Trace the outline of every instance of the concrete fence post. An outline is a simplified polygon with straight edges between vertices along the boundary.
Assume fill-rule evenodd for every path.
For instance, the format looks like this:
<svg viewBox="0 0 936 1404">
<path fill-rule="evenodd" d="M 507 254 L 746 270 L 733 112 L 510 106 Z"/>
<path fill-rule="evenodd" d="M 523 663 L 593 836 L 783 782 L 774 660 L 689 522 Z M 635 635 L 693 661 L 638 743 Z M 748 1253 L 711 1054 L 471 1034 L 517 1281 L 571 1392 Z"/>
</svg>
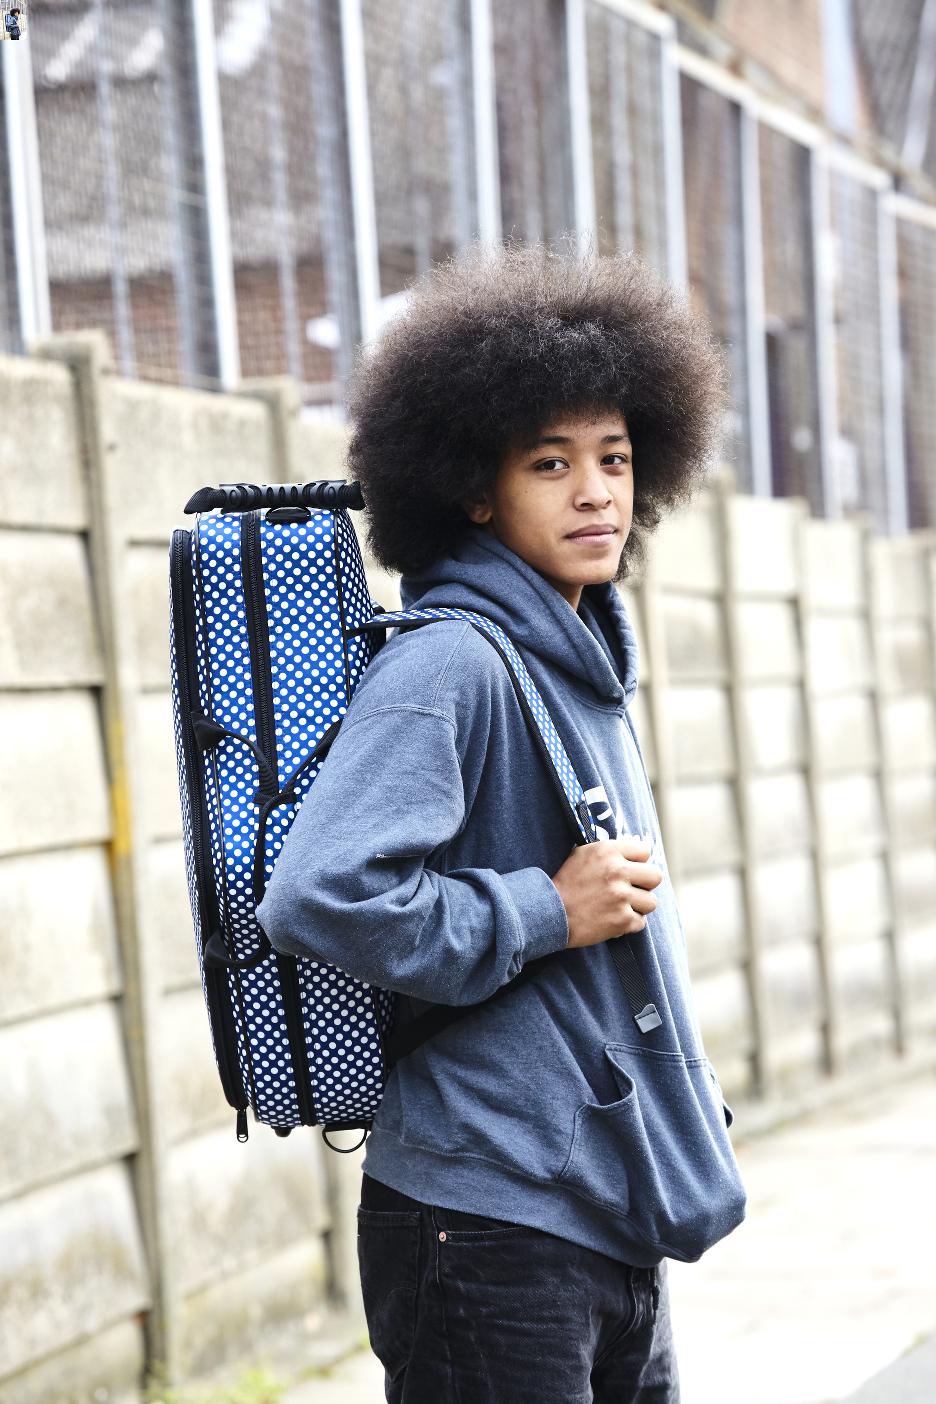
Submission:
<svg viewBox="0 0 936 1404">
<path fill-rule="evenodd" d="M 299 457 L 297 434 L 301 405 L 301 395 L 297 382 L 289 376 L 271 376 L 242 380 L 237 393 L 261 400 L 268 406 L 271 454 L 270 461 L 275 467 L 274 481 L 288 483 L 303 480 Z"/>
<path fill-rule="evenodd" d="M 323 1234 L 328 1274 L 328 1298 L 333 1309 L 346 1313 L 351 1332 L 364 1324 L 357 1260 L 356 1208 L 358 1203 L 363 1149 L 340 1154 L 325 1146 L 317 1128 L 312 1131 L 313 1150 L 324 1178 L 328 1225 Z M 271 461 L 275 467 L 275 482 L 301 482 L 322 476 L 318 470 L 308 468 L 303 461 L 300 421 L 301 397 L 297 383 L 290 376 L 254 378 L 242 381 L 238 393 L 262 400 L 268 408 L 271 440 Z M 360 1135 L 359 1131 L 333 1134 L 330 1138 L 334 1144 L 353 1146 Z"/>
<path fill-rule="evenodd" d="M 146 1321 L 146 1356 L 173 1376 L 177 1363 L 171 1242 L 167 1231 L 166 1152 L 158 1062 L 157 1010 L 159 979 L 148 916 L 149 901 L 142 862 L 145 840 L 138 803 L 141 748 L 133 671 L 134 650 L 127 636 L 129 625 L 123 542 L 117 526 L 128 505 L 115 498 L 100 389 L 101 378 L 114 372 L 107 336 L 98 331 L 57 334 L 30 344 L 32 355 L 65 363 L 73 374 L 77 424 L 89 501 L 89 554 L 103 654 L 104 676 L 100 704 L 112 813 L 112 835 L 109 858 L 123 970 L 122 1024 L 137 1112 L 140 1142 L 132 1164 L 136 1199 L 150 1275 L 152 1305 Z"/>
</svg>

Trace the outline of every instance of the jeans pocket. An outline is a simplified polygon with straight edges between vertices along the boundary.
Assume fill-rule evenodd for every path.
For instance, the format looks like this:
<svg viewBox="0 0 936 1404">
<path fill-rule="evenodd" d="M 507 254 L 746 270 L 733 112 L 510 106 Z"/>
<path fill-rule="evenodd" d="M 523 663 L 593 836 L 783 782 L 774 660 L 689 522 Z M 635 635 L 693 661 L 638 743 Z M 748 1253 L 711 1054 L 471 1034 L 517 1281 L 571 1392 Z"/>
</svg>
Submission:
<svg viewBox="0 0 936 1404">
<path fill-rule="evenodd" d="M 534 1237 L 541 1231 L 533 1227 L 493 1217 L 460 1210 L 455 1210 L 439 1206 L 433 1206 L 433 1220 L 438 1230 L 445 1232 L 448 1241 L 478 1241 L 482 1238 L 494 1238 L 500 1240 L 517 1237 Z"/>
<path fill-rule="evenodd" d="M 384 1367 L 389 1380 L 396 1379 L 406 1366 L 412 1352 L 415 1336 L 418 1282 L 418 1261 L 421 1217 L 419 1210 L 375 1210 L 358 1206 L 357 1250 L 363 1301 L 371 1348 Z"/>
<path fill-rule="evenodd" d="M 645 1241 L 663 1255 L 691 1262 L 743 1221 L 746 1196 L 727 1130 L 725 1105 L 707 1057 L 687 1059 L 681 1054 L 625 1044 L 607 1044 L 604 1049 L 623 1097 L 610 1104 L 586 1103 L 576 1111 L 572 1148 L 558 1179 L 580 1194 L 624 1216 Z"/>
</svg>

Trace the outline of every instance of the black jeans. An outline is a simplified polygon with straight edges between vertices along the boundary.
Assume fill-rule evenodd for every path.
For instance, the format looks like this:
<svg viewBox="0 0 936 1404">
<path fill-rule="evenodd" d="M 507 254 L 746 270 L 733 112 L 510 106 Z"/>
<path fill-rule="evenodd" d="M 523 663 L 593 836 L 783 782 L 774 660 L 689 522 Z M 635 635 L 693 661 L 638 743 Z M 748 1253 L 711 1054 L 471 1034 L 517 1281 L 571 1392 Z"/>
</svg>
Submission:
<svg viewBox="0 0 936 1404">
<path fill-rule="evenodd" d="M 384 1367 L 386 1399 L 393 1404 L 629 1404 L 679 1404 L 678 1374 L 671 1333 L 665 1261 L 655 1268 L 638 1268 L 535 1228 L 420 1203 L 364 1174 L 358 1218 L 358 1253 L 364 1304 L 372 1349 Z"/>
</svg>

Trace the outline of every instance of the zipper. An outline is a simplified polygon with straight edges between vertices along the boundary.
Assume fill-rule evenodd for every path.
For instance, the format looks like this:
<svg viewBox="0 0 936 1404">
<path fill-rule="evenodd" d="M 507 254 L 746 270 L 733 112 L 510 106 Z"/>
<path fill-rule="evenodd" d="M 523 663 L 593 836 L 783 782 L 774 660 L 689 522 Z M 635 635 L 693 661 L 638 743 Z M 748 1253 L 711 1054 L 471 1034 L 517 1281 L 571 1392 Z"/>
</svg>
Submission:
<svg viewBox="0 0 936 1404">
<path fill-rule="evenodd" d="M 209 831 L 204 780 L 204 756 L 195 738 L 191 717 L 192 711 L 200 709 L 197 682 L 197 663 L 194 636 L 186 626 L 186 618 L 194 622 L 194 607 L 190 531 L 178 529 L 172 535 L 170 560 L 171 610 L 180 700 L 180 727 L 191 824 L 196 888 L 201 929 L 199 934 L 202 951 L 212 926 L 211 917 L 218 918 L 218 907 L 209 856 Z M 236 1035 L 229 987 L 224 971 L 210 966 L 203 966 L 208 1010 L 223 1090 L 228 1103 L 237 1110 L 245 1125 L 247 1100 L 236 1051 Z"/>
<path fill-rule="evenodd" d="M 269 630 L 263 576 L 262 551 L 262 520 L 260 511 L 250 511 L 241 518 L 241 566 L 246 609 L 257 745 L 267 760 L 272 774 L 279 783 Z M 316 1118 L 311 1093 L 302 1016 L 301 995 L 295 958 L 276 952 L 277 969 L 280 979 L 289 1047 L 294 1068 L 300 1119 L 303 1125 L 316 1125 Z"/>
</svg>

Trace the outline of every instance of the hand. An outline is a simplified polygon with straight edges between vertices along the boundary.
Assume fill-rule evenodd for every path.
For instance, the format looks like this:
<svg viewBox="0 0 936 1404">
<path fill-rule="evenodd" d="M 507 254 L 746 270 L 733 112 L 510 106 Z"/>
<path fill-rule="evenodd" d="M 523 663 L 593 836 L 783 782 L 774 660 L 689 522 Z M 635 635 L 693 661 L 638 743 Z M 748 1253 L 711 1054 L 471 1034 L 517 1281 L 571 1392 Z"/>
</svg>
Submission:
<svg viewBox="0 0 936 1404">
<path fill-rule="evenodd" d="M 588 946 L 643 929 L 649 912 L 656 908 L 657 901 L 650 891 L 663 879 L 662 870 L 647 861 L 652 847 L 647 840 L 629 837 L 577 845 L 552 879 L 565 906 L 569 925 L 568 948 Z"/>
</svg>

